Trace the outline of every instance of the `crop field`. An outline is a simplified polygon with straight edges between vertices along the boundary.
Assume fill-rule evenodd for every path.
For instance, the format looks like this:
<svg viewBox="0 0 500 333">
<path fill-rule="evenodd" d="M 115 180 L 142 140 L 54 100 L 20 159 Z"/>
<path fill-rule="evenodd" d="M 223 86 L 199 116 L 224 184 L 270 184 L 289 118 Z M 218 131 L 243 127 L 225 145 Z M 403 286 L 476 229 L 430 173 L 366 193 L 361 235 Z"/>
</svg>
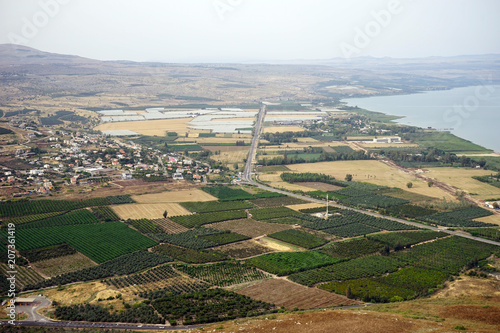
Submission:
<svg viewBox="0 0 500 333">
<path fill-rule="evenodd" d="M 119 291 L 123 293 L 129 293 L 145 298 L 154 299 L 170 297 L 172 294 L 176 295 L 190 293 L 205 290 L 210 287 L 207 283 L 179 274 L 166 278 L 165 277 L 160 280 L 140 284 L 130 285 L 120 288 Z"/>
<path fill-rule="evenodd" d="M 355 279 L 374 276 L 379 276 L 383 274 L 396 271 L 400 266 L 398 260 L 388 257 L 375 255 L 365 257 L 342 262 L 336 264 L 291 275 L 288 278 L 293 281 L 304 285 L 311 286 L 321 282 L 325 282 L 339 280 L 343 281 L 346 280 Z"/>
<path fill-rule="evenodd" d="M 101 279 L 121 275 L 126 275 L 130 274 L 171 261 L 173 260 L 161 255 L 146 251 L 138 251 L 126 254 L 106 262 L 97 266 L 89 267 L 75 272 L 59 275 L 48 280 L 41 281 L 35 285 L 27 286 L 31 289 L 37 289 L 66 284 L 79 281 L 87 281 Z"/>
<path fill-rule="evenodd" d="M 61 244 L 59 245 L 55 245 L 43 248 L 33 249 L 34 250 L 24 251 L 20 252 L 20 254 L 32 263 L 39 261 L 60 257 L 70 255 L 77 253 L 77 251 L 66 244 Z"/>
<path fill-rule="evenodd" d="M 431 209 L 409 204 L 406 205 L 394 206 L 386 208 L 385 211 L 386 214 L 390 214 L 394 216 L 398 217 L 417 218 L 422 216 L 431 215 L 438 211 Z"/>
<path fill-rule="evenodd" d="M 225 232 L 227 233 L 214 234 L 202 236 L 200 236 L 204 239 L 215 243 L 219 245 L 223 245 L 237 242 L 250 239 L 248 236 L 247 236 L 232 232 Z"/>
<path fill-rule="evenodd" d="M 98 265 L 89 258 L 84 255 L 80 253 L 76 253 L 70 255 L 54 258 L 36 262 L 30 264 L 35 268 L 45 275 L 51 277 L 53 277 L 62 274 L 78 271 L 85 268 L 86 268 Z"/>
<path fill-rule="evenodd" d="M 188 228 L 199 227 L 205 224 L 216 222 L 231 220 L 246 218 L 248 214 L 243 210 L 230 210 L 228 211 L 212 212 L 196 214 L 191 215 L 175 216 L 170 217 L 171 220 Z"/>
<path fill-rule="evenodd" d="M 227 255 L 231 258 L 238 259 L 242 259 L 267 253 L 274 251 L 272 249 L 261 245 L 254 240 L 247 240 L 243 241 L 220 246 L 219 247 L 211 248 L 215 251 L 223 253 Z"/>
<path fill-rule="evenodd" d="M 66 211 L 88 207 L 109 205 L 110 201 L 105 198 L 91 198 L 93 199 L 81 200 L 49 200 L 45 199 L 37 200 L 22 200 L 3 203 L 0 206 L 0 217 L 15 217 L 27 215 Z"/>
<path fill-rule="evenodd" d="M 59 215 L 36 221 L 19 225 L 17 228 L 21 230 L 26 229 L 30 229 L 70 225 L 94 224 L 100 222 L 89 210 L 85 209 L 75 210 L 63 215 Z"/>
<path fill-rule="evenodd" d="M 120 219 L 112 209 L 108 206 L 97 206 L 99 207 L 94 207 L 93 206 L 92 211 L 97 218 L 102 221 L 106 222 L 115 221 L 119 221 Z"/>
<path fill-rule="evenodd" d="M 153 252 L 161 254 L 181 261 L 186 263 L 197 264 L 213 262 L 222 261 L 228 259 L 227 255 L 223 254 L 224 253 L 208 250 L 201 250 L 203 251 L 179 247 L 174 245 L 166 244 L 161 244 L 152 249 Z"/>
<path fill-rule="evenodd" d="M 376 253 L 380 252 L 385 246 L 379 242 L 365 238 L 357 239 L 339 242 L 335 242 L 328 246 L 321 249 L 320 251 L 328 254 L 334 257 L 345 259 L 352 259 L 365 256 Z"/>
<path fill-rule="evenodd" d="M 428 176 L 442 181 L 466 191 L 471 194 L 474 193 L 474 197 L 480 200 L 491 198 L 500 198 L 500 188 L 491 185 L 472 178 L 474 176 L 479 176 L 490 175 L 492 172 L 488 170 L 444 167 L 445 168 L 429 168 Z"/>
<path fill-rule="evenodd" d="M 400 232 L 384 233 L 372 235 L 367 236 L 367 239 L 376 241 L 388 246 L 393 249 L 397 247 L 405 247 L 427 241 L 449 236 L 449 234 L 443 232 L 427 230 L 423 230 L 421 231 L 406 231 Z"/>
<path fill-rule="evenodd" d="M 153 233 L 162 233 L 163 229 L 159 226 L 147 219 L 143 218 L 144 219 L 134 219 L 136 220 L 129 219 L 124 222 L 137 230 L 138 231 L 144 234 Z"/>
<path fill-rule="evenodd" d="M 404 265 L 412 265 L 423 268 L 433 269 L 445 272 L 449 274 L 456 274 L 461 271 L 464 267 L 470 266 L 479 260 L 485 259 L 493 253 L 498 252 L 499 248 L 495 245 L 491 245 L 460 237 L 452 236 L 415 246 L 406 251 L 400 252 L 395 252 L 392 256 Z"/>
<path fill-rule="evenodd" d="M 392 168 L 381 162 L 372 160 L 363 160 L 359 161 L 345 161 L 323 162 L 314 163 L 314 165 L 308 164 L 299 164 L 287 165 L 292 172 L 310 172 L 312 168 L 317 173 L 321 173 L 329 175 L 341 180 L 345 178 L 346 174 L 353 174 L 353 181 L 367 182 L 383 186 L 403 188 L 407 191 L 424 195 L 436 198 L 449 197 L 447 193 L 436 187 L 428 187 L 427 183 L 414 177 Z M 414 186 L 410 189 L 406 189 L 406 184 L 411 181 Z"/>
<path fill-rule="evenodd" d="M 230 201 L 226 202 L 210 201 L 203 202 L 186 202 L 180 203 L 180 205 L 192 212 L 201 213 L 222 211 L 233 210 L 237 210 L 253 208 L 255 207 L 253 205 L 245 201 Z M 173 216 L 176 214 L 170 214 Z M 260 198 L 256 200 L 261 200 Z"/>
<path fill-rule="evenodd" d="M 165 233 L 170 234 L 174 234 L 184 232 L 188 230 L 189 229 L 185 227 L 168 219 L 164 218 L 160 219 L 155 219 L 151 221 L 156 224 L 162 228 Z"/>
<path fill-rule="evenodd" d="M 131 229 L 121 222 L 109 222 L 105 223 L 82 225 L 75 225 L 50 227 L 35 229 L 24 229 L 16 231 L 18 249 L 22 251 L 59 244 L 66 243 L 96 262 L 101 263 L 127 253 L 156 245 L 156 243 L 150 239 Z M 0 237 L 6 239 L 5 231 Z"/>
<path fill-rule="evenodd" d="M 271 234 L 268 236 L 288 243 L 289 243 L 306 248 L 307 249 L 311 249 L 325 244 L 328 242 L 324 239 L 308 233 L 305 233 L 295 229 L 286 230 Z"/>
<path fill-rule="evenodd" d="M 224 262 L 208 265 L 198 265 L 194 266 L 188 265 L 175 265 L 176 269 L 196 278 L 217 286 L 222 287 L 269 278 L 269 275 L 249 266 L 243 265 L 237 262 Z"/>
<path fill-rule="evenodd" d="M 294 197 L 284 196 L 283 197 L 267 198 L 262 198 L 258 199 L 250 200 L 250 202 L 260 208 L 272 207 L 281 206 L 287 206 L 292 205 L 303 204 L 307 202 L 305 201 Z"/>
<path fill-rule="evenodd" d="M 142 203 L 138 204 L 126 204 L 122 205 L 112 206 L 112 208 L 119 217 L 124 220 L 129 219 L 139 219 L 143 218 L 152 219 L 158 219 L 163 218 L 164 211 L 166 210 L 169 216 L 180 215 L 187 215 L 191 214 L 190 212 L 180 205 L 176 203 Z"/>
<path fill-rule="evenodd" d="M 16 284 L 16 288 L 22 289 L 25 286 L 29 284 L 35 284 L 45 279 L 33 270 L 23 266 L 16 266 L 16 272 L 17 270 L 15 282 Z M 11 275 L 6 272 L 13 271 L 5 263 L 0 263 L 0 272 L 3 278 Z"/>
<path fill-rule="evenodd" d="M 288 275 L 292 273 L 308 270 L 327 265 L 330 265 L 340 261 L 340 260 L 323 253 L 314 251 L 307 251 L 305 252 L 282 252 L 266 254 L 261 256 L 252 258 L 247 260 L 246 264 L 256 267 L 268 272 L 279 276 Z"/>
<path fill-rule="evenodd" d="M 242 317 L 261 315 L 270 312 L 273 307 L 273 305 L 251 299 L 243 295 L 238 294 L 220 289 L 209 290 L 182 295 L 177 295 L 153 301 L 154 308 L 166 319 L 174 325 L 183 324 L 185 325 L 216 322 L 227 320 L 231 320 Z"/>
<path fill-rule="evenodd" d="M 165 192 L 151 194 L 137 195 L 131 197 L 138 203 L 146 203 L 150 204 L 155 203 L 172 203 L 185 202 L 214 201 L 218 199 L 204 191 L 197 189 L 192 189 L 188 190 L 168 191 Z"/>
<path fill-rule="evenodd" d="M 252 218 L 256 220 L 265 220 L 277 218 L 293 216 L 297 214 L 297 212 L 289 208 L 285 207 L 273 207 L 271 208 L 265 208 L 253 209 L 249 210 L 249 214 L 250 213 Z"/>
<path fill-rule="evenodd" d="M 242 294 L 261 301 L 274 304 L 280 307 L 284 307 L 289 310 L 296 308 L 301 309 L 311 309 L 327 307 L 332 307 L 342 305 L 350 305 L 359 304 L 359 302 L 354 300 L 348 299 L 347 297 L 338 295 L 315 288 L 311 288 L 298 285 L 282 279 L 268 279 L 236 291 L 237 293 Z"/>
<path fill-rule="evenodd" d="M 472 228 L 465 231 L 469 232 L 472 235 L 496 241 L 500 241 L 500 230 L 497 228 Z"/>
<path fill-rule="evenodd" d="M 490 224 L 478 221 L 471 220 L 473 219 L 488 216 L 493 214 L 489 211 L 478 207 L 468 207 L 470 208 L 461 209 L 453 211 L 437 213 L 436 214 L 424 216 L 419 218 L 420 220 L 433 223 L 444 226 L 469 227 L 483 227 L 496 226 L 496 224 Z"/>
<path fill-rule="evenodd" d="M 61 212 L 56 212 L 37 214 L 31 215 L 27 215 L 10 219 L 2 221 L 2 224 L 5 226 L 10 223 L 13 223 L 17 225 L 45 219 L 51 217 L 63 214 L 66 213 L 63 211 Z"/>
<path fill-rule="evenodd" d="M 408 200 L 415 203 L 434 200 L 435 198 L 416 193 L 403 190 L 401 189 L 389 188 L 387 189 L 381 190 L 377 193 L 397 198 Z"/>
<path fill-rule="evenodd" d="M 191 129 L 187 123 L 193 119 L 191 118 L 183 118 L 179 119 L 164 119 L 160 120 L 138 121 L 104 123 L 94 128 L 95 130 L 102 131 L 130 130 L 144 135 L 153 136 L 165 136 L 166 132 L 189 133 L 198 133 L 203 131 Z"/>
<path fill-rule="evenodd" d="M 221 230 L 229 230 L 236 233 L 240 234 L 245 235 L 252 238 L 277 232 L 291 228 L 291 226 L 272 223 L 268 223 L 259 221 L 256 221 L 252 219 L 241 219 L 237 220 L 227 221 L 215 223 L 206 226 L 208 227 Z"/>
<path fill-rule="evenodd" d="M 412 299 L 421 294 L 425 294 L 430 288 L 434 288 L 439 284 L 443 283 L 448 277 L 446 273 L 412 267 L 407 267 L 383 277 L 372 279 L 367 279 L 351 280 L 340 282 L 332 282 L 321 285 L 319 288 L 345 295 L 348 287 L 350 288 L 353 296 L 367 302 L 389 302 L 399 300 L 407 300 Z"/>
<path fill-rule="evenodd" d="M 213 187 L 203 187 L 203 191 L 218 198 L 222 201 L 241 200 L 254 199 L 254 196 L 240 188 L 235 187 L 219 186 Z"/>
</svg>

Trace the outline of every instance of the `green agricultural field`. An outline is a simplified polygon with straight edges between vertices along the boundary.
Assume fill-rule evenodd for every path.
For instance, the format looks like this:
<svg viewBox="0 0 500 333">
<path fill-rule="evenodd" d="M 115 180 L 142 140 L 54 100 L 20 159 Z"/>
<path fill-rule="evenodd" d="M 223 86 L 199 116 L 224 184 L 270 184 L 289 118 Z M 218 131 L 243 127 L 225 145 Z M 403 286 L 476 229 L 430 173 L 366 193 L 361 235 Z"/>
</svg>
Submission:
<svg viewBox="0 0 500 333">
<path fill-rule="evenodd" d="M 184 226 L 188 228 L 199 227 L 205 224 L 230 220 L 245 218 L 247 217 L 247 213 L 242 210 L 233 210 L 229 211 L 213 212 L 199 214 L 187 215 L 176 216 L 170 217 L 171 220 Z"/>
<path fill-rule="evenodd" d="M 365 256 L 372 254 L 377 253 L 383 250 L 384 245 L 379 242 L 370 239 L 364 238 L 357 239 L 333 243 L 321 249 L 320 251 L 328 254 L 334 257 L 345 259 L 352 259 Z"/>
<path fill-rule="evenodd" d="M 222 287 L 269 278 L 269 275 L 255 268 L 240 264 L 239 262 L 223 262 L 209 265 L 176 265 L 175 268 L 191 276 L 217 286 Z"/>
<path fill-rule="evenodd" d="M 229 201 L 225 202 L 211 201 L 207 201 L 203 202 L 183 202 L 179 204 L 193 213 L 200 213 L 215 212 L 231 210 L 235 210 L 250 209 L 255 207 L 253 205 L 245 201 Z"/>
<path fill-rule="evenodd" d="M 447 132 L 430 131 L 421 132 L 413 133 L 409 134 L 411 140 L 423 147 L 428 148 L 436 148 L 447 152 L 464 153 L 470 152 L 475 153 L 489 153 L 492 151 L 469 141 L 458 137 L 452 134 Z"/>
<path fill-rule="evenodd" d="M 207 250 L 195 250 L 181 247 L 169 244 L 162 244 L 153 248 L 153 252 L 161 254 L 181 261 L 187 263 L 198 264 L 205 263 L 222 261 L 228 259 L 227 255 L 219 252 Z"/>
<path fill-rule="evenodd" d="M 293 229 L 288 229 L 268 235 L 269 237 L 273 238 L 289 243 L 309 249 L 310 249 L 326 244 L 327 242 L 325 239 L 303 232 Z"/>
<path fill-rule="evenodd" d="M 297 272 L 308 270 L 319 267 L 332 264 L 340 261 L 340 259 L 332 257 L 323 253 L 315 251 L 309 251 L 307 252 L 282 252 L 266 254 L 261 256 L 252 258 L 247 260 L 246 264 L 251 265 L 276 275 L 282 276 Z"/>
<path fill-rule="evenodd" d="M 156 242 L 144 236 L 120 222 L 110 222 L 106 223 L 78 225 L 70 225 L 32 229 L 21 229 L 16 231 L 16 245 L 20 251 L 25 251 L 65 243 L 87 256 L 96 262 L 101 263 L 128 253 L 156 245 Z M 5 241 L 7 238 L 7 234 L 5 230 L 0 235 Z"/>
<path fill-rule="evenodd" d="M 285 207 L 273 207 L 271 208 L 252 209 L 248 211 L 250 212 L 252 218 L 256 220 L 265 220 L 277 218 L 287 217 L 297 215 L 297 212 L 289 208 Z"/>
</svg>

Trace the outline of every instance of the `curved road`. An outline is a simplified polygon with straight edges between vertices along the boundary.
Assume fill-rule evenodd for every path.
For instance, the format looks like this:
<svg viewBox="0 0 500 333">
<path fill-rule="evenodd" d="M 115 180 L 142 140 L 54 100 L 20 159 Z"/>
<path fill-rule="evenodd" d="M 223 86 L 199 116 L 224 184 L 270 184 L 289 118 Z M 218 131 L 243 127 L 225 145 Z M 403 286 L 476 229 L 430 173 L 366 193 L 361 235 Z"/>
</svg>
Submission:
<svg viewBox="0 0 500 333">
<path fill-rule="evenodd" d="M 264 104 L 259 111 L 250 149 L 242 178 L 243 182 L 257 187 L 266 190 L 283 194 L 316 203 L 326 204 L 326 201 L 305 196 L 267 186 L 259 183 L 252 179 L 252 173 L 251 173 L 253 161 L 255 157 L 261 132 L 266 110 Z M 384 215 L 377 213 L 349 207 L 343 205 L 330 202 L 329 205 L 337 208 L 346 209 L 373 216 L 387 219 L 421 228 L 448 233 L 448 234 L 466 238 L 494 245 L 500 246 L 500 242 L 496 242 L 491 240 L 480 238 L 454 231 L 449 230 L 445 228 L 440 228 L 427 225 L 402 219 Z"/>
</svg>

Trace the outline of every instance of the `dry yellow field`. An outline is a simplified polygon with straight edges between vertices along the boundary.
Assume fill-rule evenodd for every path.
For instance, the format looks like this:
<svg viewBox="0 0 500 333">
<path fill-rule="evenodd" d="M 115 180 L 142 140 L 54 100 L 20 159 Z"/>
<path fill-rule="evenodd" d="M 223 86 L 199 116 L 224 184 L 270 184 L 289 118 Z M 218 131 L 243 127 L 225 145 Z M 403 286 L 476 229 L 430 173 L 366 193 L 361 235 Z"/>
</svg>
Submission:
<svg viewBox="0 0 500 333">
<path fill-rule="evenodd" d="M 326 205 L 324 205 L 316 203 L 304 203 L 306 204 L 301 204 L 291 205 L 285 206 L 287 207 L 294 210 L 299 211 L 300 209 L 304 209 L 321 207 L 325 207 L 326 210 Z"/>
<path fill-rule="evenodd" d="M 277 251 L 282 252 L 290 252 L 301 251 L 306 250 L 300 247 L 289 244 L 267 237 L 259 237 L 261 238 L 256 238 L 255 241 L 259 244 Z"/>
<path fill-rule="evenodd" d="M 348 135 L 347 140 L 352 141 L 365 141 L 372 140 L 376 137 L 374 136 L 349 136 Z"/>
<path fill-rule="evenodd" d="M 184 215 L 190 215 L 191 213 L 179 204 L 175 203 L 144 203 L 140 204 L 133 204 L 115 205 L 111 207 L 121 219 L 139 219 L 143 218 L 152 219 L 156 219 L 163 218 L 163 214 L 165 210 L 167 211 L 169 216 Z"/>
<path fill-rule="evenodd" d="M 211 158 L 215 160 L 223 163 L 231 168 L 232 168 L 234 163 L 239 163 L 241 168 L 242 167 L 244 166 L 244 159 L 248 157 L 248 153 L 249 149 L 247 146 L 247 148 L 243 147 L 244 149 L 241 150 L 223 151 L 218 155 L 212 155 Z"/>
<path fill-rule="evenodd" d="M 179 136 L 187 132 L 192 133 L 207 132 L 205 131 L 199 131 L 188 127 L 187 123 L 193 119 L 191 118 L 181 118 L 179 119 L 172 119 L 141 121 L 119 122 L 101 124 L 93 129 L 101 131 L 112 130 L 130 130 L 145 135 L 150 135 L 165 136 L 167 131 L 178 132 Z"/>
<path fill-rule="evenodd" d="M 301 138 L 297 138 L 297 141 L 301 143 L 318 143 L 319 141 L 313 138 L 309 137 L 299 137 Z"/>
<path fill-rule="evenodd" d="M 337 179 L 343 180 L 346 174 L 352 174 L 354 181 L 368 182 L 379 185 L 402 188 L 407 191 L 437 198 L 445 197 L 450 200 L 453 197 L 437 187 L 429 187 L 425 181 L 416 178 L 396 169 L 392 168 L 381 162 L 373 160 L 365 160 L 361 161 L 343 161 L 325 162 L 297 164 L 286 166 L 293 172 L 311 172 L 312 169 L 317 173 L 322 173 L 333 176 Z M 405 186 L 408 182 L 412 182 L 413 186 L 410 190 Z"/>
<path fill-rule="evenodd" d="M 491 223 L 500 225 L 500 215 L 492 215 L 484 217 L 476 219 L 474 220 L 479 221 L 487 223 Z"/>
<path fill-rule="evenodd" d="M 448 167 L 444 168 L 428 168 L 429 172 L 425 175 L 447 183 L 463 190 L 469 193 L 478 194 L 473 197 L 480 200 L 494 197 L 495 198 L 500 197 L 500 188 L 498 188 L 471 178 L 473 176 L 490 175 L 492 171 L 477 169 L 453 168 Z"/>
<path fill-rule="evenodd" d="M 304 131 L 306 130 L 298 126 L 272 126 L 270 127 L 264 127 L 263 132 L 264 133 L 274 133 L 293 132 L 299 132 Z"/>
<path fill-rule="evenodd" d="M 217 198 L 201 190 L 197 189 L 193 189 L 191 190 L 169 191 L 160 193 L 156 193 L 132 196 L 132 199 L 139 203 L 151 204 L 156 203 L 174 203 L 183 202 L 206 201 L 212 201 L 217 200 Z"/>
</svg>

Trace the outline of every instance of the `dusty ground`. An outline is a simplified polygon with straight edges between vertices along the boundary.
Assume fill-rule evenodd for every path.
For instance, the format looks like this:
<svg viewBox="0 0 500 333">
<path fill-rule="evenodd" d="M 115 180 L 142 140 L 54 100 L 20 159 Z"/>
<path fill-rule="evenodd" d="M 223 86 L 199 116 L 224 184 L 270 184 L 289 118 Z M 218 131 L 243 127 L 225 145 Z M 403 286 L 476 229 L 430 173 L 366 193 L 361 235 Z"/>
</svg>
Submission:
<svg viewBox="0 0 500 333">
<path fill-rule="evenodd" d="M 472 176 L 490 175 L 493 172 L 489 170 L 475 169 L 453 168 L 446 167 L 444 168 L 429 168 L 429 172 L 426 176 L 434 178 L 466 191 L 475 198 L 480 200 L 484 199 L 500 197 L 500 188 L 495 187 L 486 183 L 481 182 L 472 178 Z"/>
<path fill-rule="evenodd" d="M 236 220 L 213 223 L 205 226 L 208 227 L 223 230 L 230 230 L 237 233 L 245 235 L 249 237 L 256 237 L 273 233 L 292 228 L 291 226 L 274 223 L 268 223 L 264 222 L 256 221 L 252 219 L 239 219 L 241 220 Z"/>
<path fill-rule="evenodd" d="M 34 263 L 30 265 L 43 274 L 47 276 L 51 277 L 70 272 L 73 272 L 85 268 L 98 265 L 91 260 L 91 259 L 80 253 L 76 253 L 71 255 L 55 258 L 50 259 Z"/>
<path fill-rule="evenodd" d="M 170 191 L 159 193 L 139 195 L 132 196 L 132 199 L 139 203 L 145 203 L 149 204 L 156 203 L 170 203 L 187 202 L 208 201 L 212 201 L 217 200 L 217 198 L 201 190 L 197 189 L 191 189 L 189 190 L 178 190 Z"/>
<path fill-rule="evenodd" d="M 329 307 L 343 305 L 350 305 L 359 304 L 361 303 L 347 298 L 347 297 L 315 288 L 306 287 L 283 279 L 269 279 L 238 290 L 237 293 L 242 294 L 261 301 L 272 303 L 290 310 L 296 308 L 303 309 L 307 309 Z"/>
<path fill-rule="evenodd" d="M 379 161 L 371 160 L 364 160 L 360 161 L 346 161 L 322 162 L 311 164 L 306 163 L 290 165 L 287 167 L 294 172 L 307 172 L 313 169 L 317 172 L 333 176 L 337 179 L 344 179 L 346 174 L 352 174 L 355 181 L 367 182 L 385 186 L 401 188 L 411 192 L 438 198 L 452 198 L 450 195 L 437 187 L 429 187 L 425 181 L 416 178 L 391 167 Z M 410 190 L 405 187 L 408 182 L 412 182 L 413 186 Z M 430 173 L 425 175 L 430 176 Z"/>
</svg>

